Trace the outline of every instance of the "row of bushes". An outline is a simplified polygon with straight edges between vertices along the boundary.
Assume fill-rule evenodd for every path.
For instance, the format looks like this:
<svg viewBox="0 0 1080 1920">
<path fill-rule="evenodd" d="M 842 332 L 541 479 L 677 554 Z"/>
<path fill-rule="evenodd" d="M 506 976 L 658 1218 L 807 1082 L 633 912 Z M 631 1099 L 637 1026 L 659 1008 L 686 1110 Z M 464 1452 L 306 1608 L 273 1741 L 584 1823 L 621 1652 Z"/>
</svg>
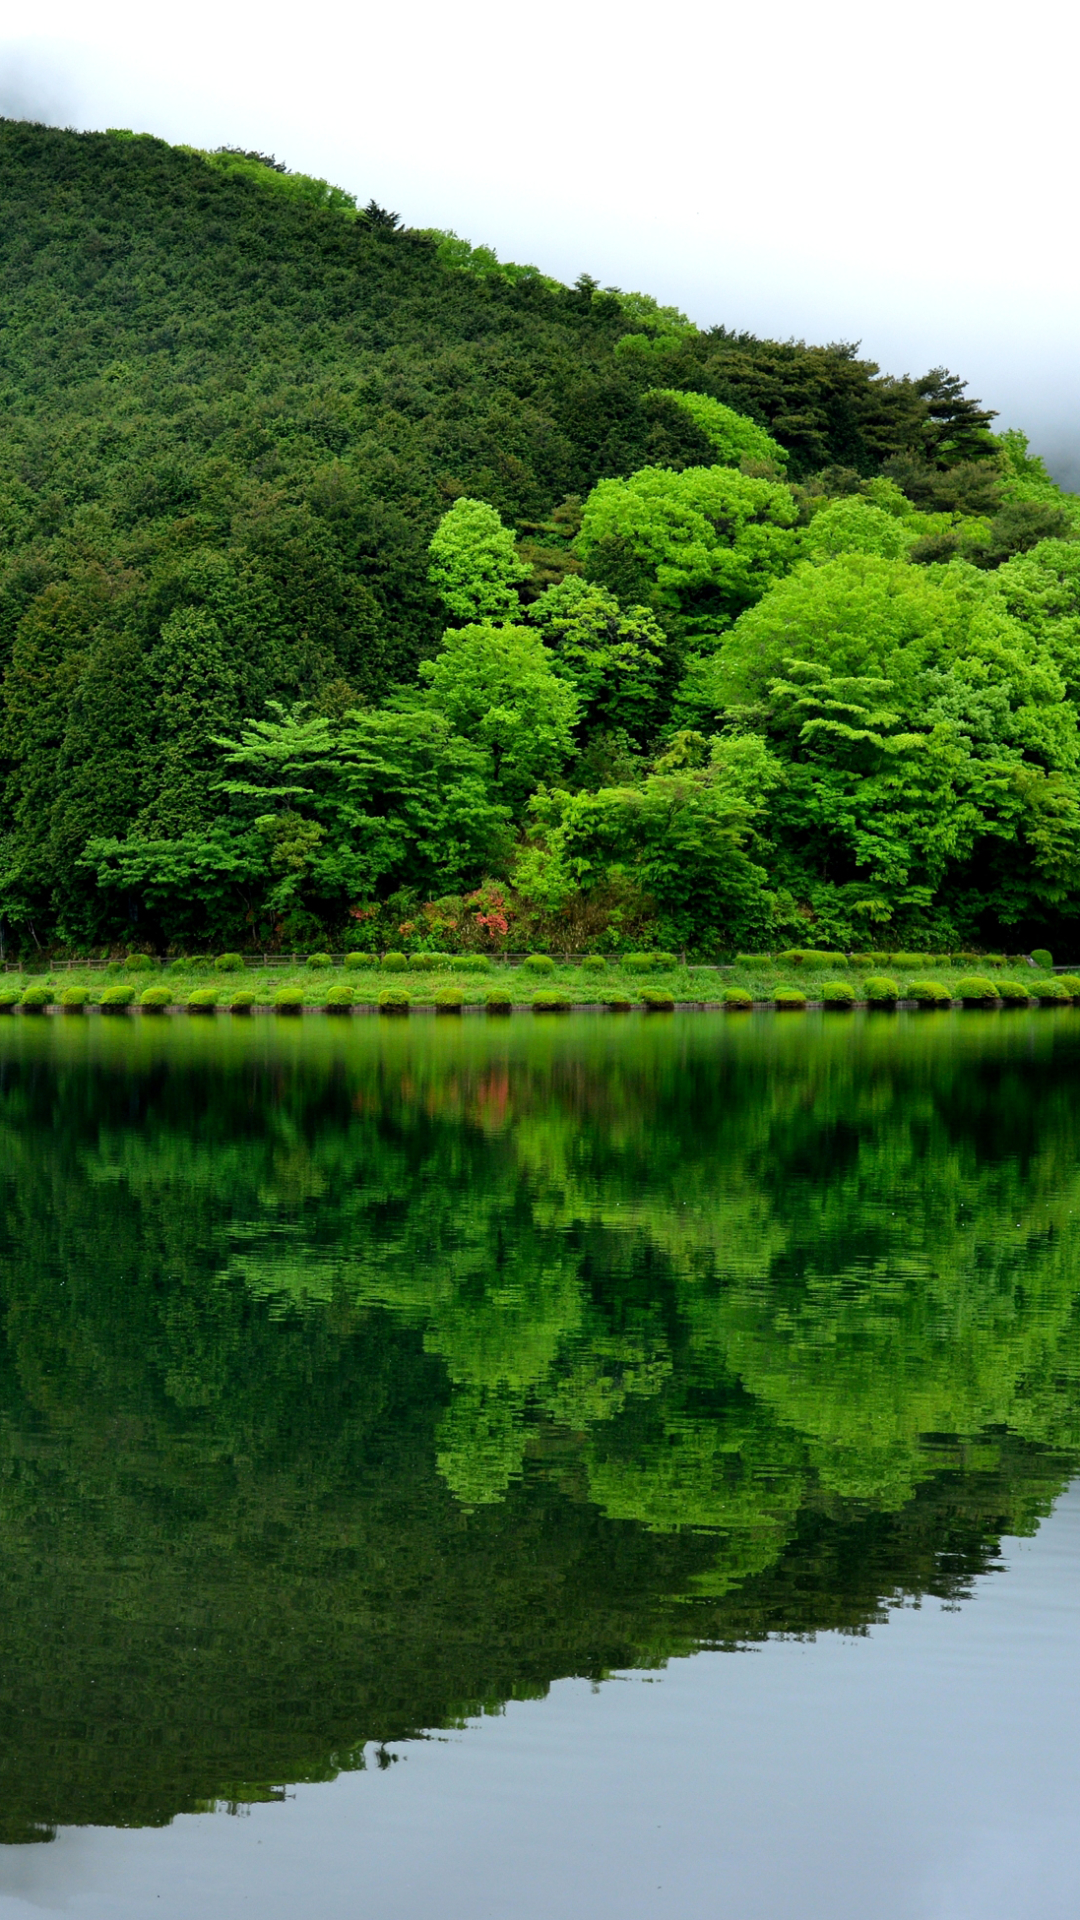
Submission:
<svg viewBox="0 0 1080 1920">
<path fill-rule="evenodd" d="M 991 980 L 988 976 L 965 976 L 951 989 L 942 982 L 924 978 L 901 986 L 894 978 L 882 975 L 869 977 L 863 984 L 861 997 L 869 1007 L 895 1007 L 902 998 L 924 1008 L 951 1006 L 956 998 L 966 1007 L 1029 1006 L 1034 999 L 1041 1004 L 1080 1003 L 1080 975 L 1044 976 L 1029 983 L 1010 979 Z M 820 1002 L 827 1008 L 843 1009 L 856 1005 L 858 997 L 854 985 L 848 980 L 825 981 L 819 990 Z M 772 998 L 777 1010 L 806 1008 L 808 995 L 797 987 L 780 987 Z M 723 1002 L 731 1010 L 749 1009 L 756 1003 L 748 990 L 732 986 L 724 992 Z"/>
<path fill-rule="evenodd" d="M 363 951 L 350 951 L 341 956 L 341 965 L 350 970 L 377 969 L 384 972 L 423 972 L 452 970 L 467 973 L 487 973 L 496 964 L 491 956 L 480 953 L 455 954 L 437 951 L 406 952 L 392 951 L 381 954 Z M 678 955 L 664 951 L 628 953 L 610 960 L 601 954 L 584 954 L 577 963 L 585 973 L 603 974 L 613 964 L 630 973 L 643 974 L 671 971 L 680 964 Z M 188 970 L 196 966 L 227 973 L 244 971 L 245 957 L 237 951 L 215 956 L 195 956 L 172 961 L 169 965 L 178 970 Z M 536 953 L 525 956 L 520 964 L 525 971 L 538 975 L 553 973 L 558 963 L 549 954 Z M 155 971 L 158 964 L 149 953 L 138 952 L 127 955 L 121 964 L 130 972 Z M 308 955 L 303 963 L 310 970 L 330 969 L 337 964 L 332 954 L 319 952 Z"/>
<path fill-rule="evenodd" d="M 125 1013 L 135 1004 L 146 1014 L 163 1014 L 175 1003 L 171 990 L 163 985 L 147 988 L 135 1002 L 135 988 L 123 984 L 104 989 L 96 1003 L 102 1013 Z M 43 986 L 30 986 L 22 992 L 0 989 L 0 1012 L 12 1012 L 16 1006 L 26 1013 L 43 1013 L 56 1001 L 52 989 Z M 269 1004 L 278 1014 L 301 1014 L 307 1001 L 303 988 L 288 985 L 277 990 Z M 223 1001 L 218 989 L 197 989 L 188 995 L 184 1007 L 191 1014 L 214 1014 Z M 355 990 L 346 985 L 328 988 L 322 1009 L 329 1014 L 350 1013 L 356 1004 Z M 91 1002 L 91 989 L 74 985 L 60 994 L 58 1003 L 64 1013 L 81 1014 Z M 433 1002 L 436 1013 L 460 1013 L 467 997 L 461 988 L 445 987 L 434 993 Z M 556 991 L 542 990 L 532 995 L 531 1005 L 536 1012 L 569 1011 L 574 1003 Z M 390 1013 L 409 1011 L 412 996 L 403 989 L 386 988 L 378 995 L 378 1009 Z M 482 1003 L 489 1013 L 509 1013 L 515 1004 L 511 992 L 497 987 L 486 992 Z M 659 989 L 645 989 L 638 998 L 647 1011 L 674 1009 L 674 996 Z M 227 998 L 228 1011 L 240 1014 L 250 1013 L 258 1001 L 254 991 L 239 989 Z M 613 1010 L 629 1010 L 633 1002 L 623 997 L 605 1002 Z"/>
</svg>

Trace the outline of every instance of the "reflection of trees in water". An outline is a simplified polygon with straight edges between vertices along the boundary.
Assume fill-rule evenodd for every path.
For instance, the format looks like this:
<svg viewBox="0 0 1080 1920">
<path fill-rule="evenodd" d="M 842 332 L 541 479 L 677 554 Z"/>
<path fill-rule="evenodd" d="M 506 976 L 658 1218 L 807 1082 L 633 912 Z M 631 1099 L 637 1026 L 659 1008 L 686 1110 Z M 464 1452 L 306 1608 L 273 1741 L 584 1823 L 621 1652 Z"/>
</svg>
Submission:
<svg viewBox="0 0 1080 1920">
<path fill-rule="evenodd" d="M 630 1034 L 614 1048 L 494 1038 L 364 1044 L 325 1065 L 301 1048 L 222 1064 L 161 1054 L 95 1074 L 12 1049 L 0 1089 L 5 1193 L 0 1702 L 10 1733 L 0 1760 L 9 1819 L 165 1819 L 177 1808 L 355 1764 L 357 1748 L 582 1674 L 761 1633 L 863 1626 L 893 1594 L 960 1591 L 1005 1529 L 1028 1529 L 1049 1504 L 1077 1447 L 1077 1133 L 1068 1042 L 1001 1037 L 954 1051 L 916 1031 L 714 1041 Z"/>
</svg>

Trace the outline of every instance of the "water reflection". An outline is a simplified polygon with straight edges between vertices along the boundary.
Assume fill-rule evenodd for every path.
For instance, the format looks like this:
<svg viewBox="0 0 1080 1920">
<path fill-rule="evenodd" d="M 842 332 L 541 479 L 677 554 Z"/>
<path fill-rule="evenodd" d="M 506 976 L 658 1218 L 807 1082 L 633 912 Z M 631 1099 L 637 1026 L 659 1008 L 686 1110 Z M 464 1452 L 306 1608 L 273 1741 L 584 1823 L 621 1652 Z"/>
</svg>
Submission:
<svg viewBox="0 0 1080 1920">
<path fill-rule="evenodd" d="M 1030 1532 L 1080 1458 L 1079 1020 L 1036 1015 L 874 1021 L 631 1021 L 244 1024 L 11 1021 L 0 1026 L 4 1329 L 0 1358 L 0 1839 L 43 1837 L 58 1823 L 160 1824 L 182 1809 L 271 1798 L 284 1780 L 324 1780 L 393 1739 L 545 1691 L 555 1677 L 658 1662 L 675 1653 L 833 1627 L 860 1632 L 902 1595 L 959 1596 L 994 1560 L 1000 1534 Z"/>
</svg>

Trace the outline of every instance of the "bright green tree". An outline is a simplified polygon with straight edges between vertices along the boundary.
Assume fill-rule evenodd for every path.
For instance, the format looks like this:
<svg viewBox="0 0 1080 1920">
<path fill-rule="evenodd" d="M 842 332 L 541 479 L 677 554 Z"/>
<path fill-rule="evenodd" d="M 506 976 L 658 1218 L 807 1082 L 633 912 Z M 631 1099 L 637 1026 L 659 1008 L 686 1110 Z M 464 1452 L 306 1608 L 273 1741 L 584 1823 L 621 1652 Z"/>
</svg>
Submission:
<svg viewBox="0 0 1080 1920">
<path fill-rule="evenodd" d="M 642 605 L 623 610 L 614 596 L 601 587 L 573 574 L 549 589 L 529 608 L 529 618 L 539 629 L 552 654 L 555 670 L 573 686 L 579 702 L 579 728 L 584 740 L 597 731 L 622 731 L 638 744 L 647 744 L 657 729 L 672 671 L 672 647 L 653 613 Z"/>
<path fill-rule="evenodd" d="M 626 480 L 602 479 L 588 496 L 577 546 L 587 576 L 615 592 L 624 603 L 638 601 L 652 605 L 675 635 L 716 635 L 790 569 L 799 553 L 795 500 L 787 486 L 744 475 L 724 465 L 676 472 L 656 467 L 643 468 Z"/>
<path fill-rule="evenodd" d="M 497 510 L 482 501 L 466 497 L 458 499 L 440 522 L 431 540 L 429 578 L 451 615 L 466 622 L 512 616 L 520 608 L 516 586 L 529 577 L 530 568 L 518 558 L 513 532 L 504 527 Z"/>
<path fill-rule="evenodd" d="M 422 698 L 426 709 L 443 717 L 459 738 L 485 753 L 493 790 L 503 798 L 520 805 L 538 782 L 556 775 L 571 752 L 579 702 L 571 684 L 558 674 L 540 636 L 527 628 L 483 622 L 447 631 L 438 654 L 418 669 L 428 688 Z"/>
</svg>

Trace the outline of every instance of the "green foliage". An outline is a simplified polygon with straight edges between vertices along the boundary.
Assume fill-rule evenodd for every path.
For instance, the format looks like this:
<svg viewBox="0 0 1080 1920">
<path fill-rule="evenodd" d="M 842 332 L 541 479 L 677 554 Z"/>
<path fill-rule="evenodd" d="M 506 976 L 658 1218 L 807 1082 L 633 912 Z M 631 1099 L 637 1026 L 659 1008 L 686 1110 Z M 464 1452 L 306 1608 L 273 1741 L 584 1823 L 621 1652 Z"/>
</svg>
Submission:
<svg viewBox="0 0 1080 1920">
<path fill-rule="evenodd" d="M 806 550 L 813 559 L 824 560 L 846 553 L 867 553 L 886 558 L 903 558 L 914 543 L 916 534 L 909 524 L 859 496 L 850 496 L 832 502 L 815 514 L 806 535 Z"/>
<path fill-rule="evenodd" d="M 491 971 L 492 961 L 488 955 L 477 953 L 458 955 L 453 963 L 458 971 L 472 974 L 485 973 Z"/>
<path fill-rule="evenodd" d="M 148 971 L 153 970 L 155 964 L 152 956 L 143 952 L 132 952 L 125 957 L 124 965 L 127 971 Z"/>
<path fill-rule="evenodd" d="M 214 962 L 215 970 L 223 972 L 235 972 L 242 971 L 244 967 L 243 955 L 239 952 L 231 951 L 218 955 Z"/>
<path fill-rule="evenodd" d="M 584 972 L 594 974 L 606 973 L 608 969 L 608 960 L 602 954 L 584 954 L 579 963 Z"/>
<path fill-rule="evenodd" d="M 410 965 L 409 958 L 405 953 L 397 950 L 390 950 L 383 954 L 380 964 L 382 972 L 403 972 L 408 970 Z"/>
<path fill-rule="evenodd" d="M 464 1005 L 466 996 L 462 989 L 447 986 L 437 989 L 434 995 L 434 1004 L 436 1013 L 460 1013 Z"/>
<path fill-rule="evenodd" d="M 528 578 L 530 570 L 517 556 L 513 533 L 504 527 L 498 512 L 481 500 L 460 497 L 440 521 L 430 543 L 429 579 L 450 615 L 465 622 L 508 619 L 519 609 L 518 585 Z"/>
<path fill-rule="evenodd" d="M 577 696 L 568 681 L 558 674 L 540 636 L 523 627 L 498 626 L 489 622 L 446 631 L 436 657 L 420 664 L 419 672 L 426 684 L 425 706 L 448 722 L 457 736 L 483 749 L 491 790 L 514 806 L 521 807 L 536 784 L 558 772 L 571 751 L 578 714 Z"/>
<path fill-rule="evenodd" d="M 172 991 L 168 986 L 160 985 L 146 988 L 140 995 L 138 1004 L 143 1011 L 151 1013 L 163 1013 L 166 1008 L 172 1004 L 173 996 Z"/>
<path fill-rule="evenodd" d="M 785 467 L 788 457 L 784 448 L 751 419 L 705 394 L 670 390 L 656 390 L 646 398 L 665 400 L 684 410 L 700 429 L 721 464 L 732 467 L 749 465 Z"/>
<path fill-rule="evenodd" d="M 66 1012 L 74 1013 L 83 1011 L 89 999 L 89 989 L 81 986 L 74 986 L 64 989 L 60 994 L 59 999 L 62 1009 Z"/>
<path fill-rule="evenodd" d="M 851 982 L 842 980 L 828 980 L 821 984 L 820 996 L 824 1006 L 828 1009 L 838 1010 L 853 1007 L 855 999 L 855 991 Z"/>
<path fill-rule="evenodd" d="M 539 597 L 528 610 L 528 619 L 539 627 L 546 646 L 552 651 L 555 671 L 571 685 L 577 701 L 576 729 L 583 743 L 599 734 L 624 735 L 638 747 L 650 744 L 666 715 L 675 669 L 673 650 L 656 616 L 645 605 L 622 608 L 615 596 L 602 587 L 571 574 Z"/>
<path fill-rule="evenodd" d="M 131 1006 L 135 996 L 135 989 L 130 986 L 117 984 L 106 988 L 102 991 L 99 1003 L 102 1013 L 121 1013 Z"/>
<path fill-rule="evenodd" d="M 343 960 L 344 967 L 351 970 L 371 970 L 377 963 L 377 958 L 373 953 L 357 950 L 353 950 L 345 953 Z"/>
<path fill-rule="evenodd" d="M 670 1012 L 674 1010 L 675 1004 L 674 996 L 666 989 L 645 987 L 640 990 L 640 996 L 641 1003 L 646 1013 L 665 1012 Z"/>
<path fill-rule="evenodd" d="M 895 1007 L 900 996 L 900 990 L 896 981 L 889 976 L 875 975 L 867 978 L 863 984 L 863 996 L 870 1007 Z"/>
<path fill-rule="evenodd" d="M 1056 975 L 1058 982 L 1069 996 L 1075 1001 L 1080 1000 L 1080 976 L 1065 974 Z"/>
<path fill-rule="evenodd" d="M 343 1014 L 350 1012 L 355 1002 L 355 993 L 352 987 L 343 984 L 333 986 L 328 989 L 326 997 L 326 1011 Z"/>
<path fill-rule="evenodd" d="M 961 978 L 956 985 L 956 995 L 966 1007 L 975 1007 L 996 1005 L 999 997 L 995 983 L 986 976 L 968 975 Z"/>
<path fill-rule="evenodd" d="M 310 969 L 325 969 L 333 966 L 333 959 L 331 954 L 320 952 L 307 955 L 306 965 Z"/>
<path fill-rule="evenodd" d="M 777 1011 L 804 1011 L 807 1004 L 807 995 L 803 990 L 792 987 L 778 987 L 775 992 L 773 1004 Z"/>
<path fill-rule="evenodd" d="M 378 998 L 378 1005 L 380 1013 L 387 1014 L 407 1014 L 411 1004 L 411 996 L 406 990 L 394 988 L 387 988 L 380 991 Z"/>
<path fill-rule="evenodd" d="M 952 996 L 950 989 L 940 981 L 929 979 L 920 979 L 908 983 L 905 988 L 905 997 L 916 1002 L 920 1009 L 932 1010 L 951 1006 Z"/>
<path fill-rule="evenodd" d="M 1031 993 L 1041 1004 L 1048 1005 L 1067 1004 L 1071 997 L 1056 977 L 1044 978 L 1035 979 L 1032 985 Z"/>
<path fill-rule="evenodd" d="M 509 990 L 504 988 L 490 988 L 485 991 L 483 1003 L 487 1012 L 493 1014 L 508 1014 L 512 1011 L 513 997 Z"/>
<path fill-rule="evenodd" d="M 747 989 L 738 987 L 729 987 L 724 990 L 722 998 L 725 1008 L 731 1011 L 750 1011 L 753 1007 L 753 996 Z"/>
<path fill-rule="evenodd" d="M 1037 947 L 1032 949 L 1030 957 L 1034 964 L 1038 967 L 1050 970 L 1053 965 L 1052 953 L 1047 949 Z"/>
<path fill-rule="evenodd" d="M 229 997 L 229 1009 L 231 1013 L 239 1015 L 250 1014 L 256 1002 L 257 996 L 253 990 L 239 988 L 233 990 Z"/>
<path fill-rule="evenodd" d="M 1009 978 L 1001 978 L 996 983 L 998 997 L 1004 1007 L 1026 1007 L 1030 1005 L 1031 994 L 1029 986 L 1022 981 Z"/>
<path fill-rule="evenodd" d="M 567 999 L 564 993 L 554 989 L 542 989 L 532 993 L 531 1004 L 533 1012 L 539 1014 L 569 1011 L 572 1003 Z"/>
<path fill-rule="evenodd" d="M 304 1006 L 304 990 L 298 987 L 284 986 L 274 992 L 272 1003 L 275 1013 L 285 1016 L 297 1016 L 301 1014 Z"/>
<path fill-rule="evenodd" d="M 522 963 L 522 968 L 532 974 L 550 974 L 554 971 L 555 963 L 550 955 L 539 953 L 533 953 L 526 956 Z"/>
<path fill-rule="evenodd" d="M 19 1001 L 21 989 L 15 986 L 0 986 L 0 1010 L 11 1012 Z"/>
<path fill-rule="evenodd" d="M 30 985 L 20 994 L 19 1005 L 24 1011 L 33 1012 L 42 1012 L 53 1003 L 54 993 L 51 988 L 43 985 Z"/>
<path fill-rule="evenodd" d="M 576 546 L 587 576 L 626 602 L 641 601 L 665 616 L 669 632 L 702 637 L 722 633 L 744 608 L 755 603 L 790 568 L 798 552 L 795 503 L 788 487 L 718 466 L 674 472 L 664 468 L 644 468 L 626 480 L 602 479 L 587 498 Z"/>
<path fill-rule="evenodd" d="M 220 996 L 219 990 L 214 988 L 194 989 L 188 996 L 186 1004 L 189 1013 L 200 1014 L 213 1014 L 219 1002 Z"/>
</svg>

